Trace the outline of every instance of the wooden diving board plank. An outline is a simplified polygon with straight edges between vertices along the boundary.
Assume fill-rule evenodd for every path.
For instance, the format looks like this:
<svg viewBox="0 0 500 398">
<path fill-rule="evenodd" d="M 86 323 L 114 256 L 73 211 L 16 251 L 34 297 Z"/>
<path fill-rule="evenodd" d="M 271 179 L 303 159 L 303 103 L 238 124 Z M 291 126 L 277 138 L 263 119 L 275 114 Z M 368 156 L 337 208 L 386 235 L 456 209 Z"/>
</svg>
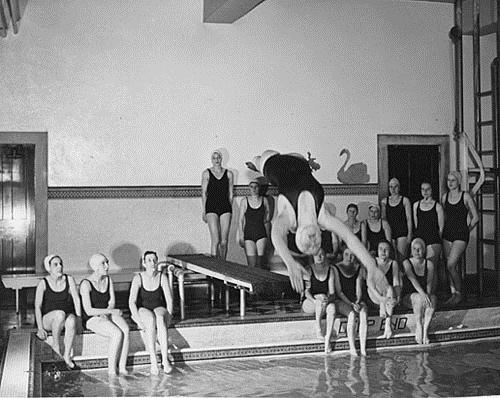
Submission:
<svg viewBox="0 0 500 398">
<path fill-rule="evenodd" d="M 233 262 L 223 260 L 202 254 L 190 254 L 188 255 L 175 255 L 167 256 L 167 261 L 185 269 L 205 275 L 236 286 L 240 288 L 244 288 L 253 293 L 263 290 L 272 289 L 277 289 L 290 286 L 289 277 L 275 273 L 256 267 L 250 267 Z"/>
<path fill-rule="evenodd" d="M 226 311 L 229 312 L 229 294 L 228 285 L 240 289 L 240 317 L 245 317 L 245 290 L 252 293 L 268 291 L 278 292 L 290 286 L 288 277 L 255 267 L 250 267 L 201 254 L 191 254 L 189 255 L 174 255 L 166 257 L 166 262 L 186 270 L 205 275 L 209 277 L 223 281 L 226 285 L 225 300 Z M 181 319 L 185 319 L 184 284 L 184 276 L 182 271 L 179 273 L 174 272 L 178 279 Z M 213 306 L 213 283 L 211 287 L 212 297 L 211 301 Z"/>
</svg>

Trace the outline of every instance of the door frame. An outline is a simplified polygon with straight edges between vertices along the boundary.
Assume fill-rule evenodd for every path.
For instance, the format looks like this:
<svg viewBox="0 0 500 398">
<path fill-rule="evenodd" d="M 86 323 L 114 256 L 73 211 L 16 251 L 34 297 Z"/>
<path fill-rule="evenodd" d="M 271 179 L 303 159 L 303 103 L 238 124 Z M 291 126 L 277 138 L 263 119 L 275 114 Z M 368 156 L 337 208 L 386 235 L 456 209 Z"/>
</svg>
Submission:
<svg viewBox="0 0 500 398">
<path fill-rule="evenodd" d="M 441 196 L 445 191 L 447 186 L 444 178 L 449 170 L 450 164 L 450 137 L 447 135 L 442 135 L 388 134 L 377 134 L 378 160 L 378 180 L 379 200 L 387 196 L 388 192 L 389 173 L 388 148 L 391 145 L 404 145 L 408 146 L 413 145 L 417 146 L 430 145 L 439 147 L 439 182 Z"/>
<path fill-rule="evenodd" d="M 48 229 L 47 206 L 48 198 L 47 193 L 48 189 L 47 184 L 48 175 L 47 170 L 48 159 L 47 136 L 48 132 L 0 132 L 0 144 L 28 144 L 35 145 L 34 174 L 35 210 L 35 261 L 34 268 L 36 273 L 44 273 L 43 260 L 48 251 L 48 238 L 47 233 Z"/>
</svg>

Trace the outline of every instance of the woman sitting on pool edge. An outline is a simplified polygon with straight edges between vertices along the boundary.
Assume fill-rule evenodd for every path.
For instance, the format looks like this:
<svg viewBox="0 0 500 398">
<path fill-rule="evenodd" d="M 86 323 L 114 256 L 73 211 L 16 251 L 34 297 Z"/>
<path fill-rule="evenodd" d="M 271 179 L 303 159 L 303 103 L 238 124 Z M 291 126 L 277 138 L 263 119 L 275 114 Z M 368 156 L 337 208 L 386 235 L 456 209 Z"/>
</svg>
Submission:
<svg viewBox="0 0 500 398">
<path fill-rule="evenodd" d="M 334 302 L 335 294 L 335 277 L 333 268 L 331 268 L 325 256 L 324 250 L 320 249 L 319 253 L 314 256 L 314 263 L 309 266 L 307 270 L 310 272 L 310 278 L 305 280 L 305 290 L 304 294 L 305 298 L 302 304 L 302 310 L 306 313 L 315 313 L 315 325 L 317 337 L 323 339 L 324 336 L 325 346 L 325 353 L 331 352 L 330 342 L 335 316 L 335 306 Z M 326 329 L 324 334 L 321 327 L 321 318 L 326 312 Z"/>
<path fill-rule="evenodd" d="M 366 356 L 367 326 L 367 306 L 364 301 L 363 292 L 363 285 L 365 282 L 365 269 L 358 263 L 354 254 L 347 246 L 343 251 L 343 260 L 335 265 L 335 293 L 336 295 L 335 306 L 338 313 L 347 317 L 347 325 L 346 329 L 350 354 L 354 356 L 358 355 L 356 351 L 355 342 L 355 318 L 359 316 L 359 329 L 360 351 L 362 356 Z"/>
<path fill-rule="evenodd" d="M 71 369 L 76 368 L 71 356 L 73 343 L 77 328 L 77 317 L 81 317 L 80 297 L 79 297 L 74 278 L 63 273 L 63 262 L 60 256 L 56 255 L 49 255 L 44 258 L 44 266 L 49 275 L 41 280 L 36 288 L 34 308 L 35 306 L 35 318 L 38 329 L 37 336 L 44 341 L 48 336 L 47 332 L 52 331 L 52 347 L 55 353 L 63 358 L 68 368 Z M 60 341 L 60 335 L 63 328 L 65 329 L 64 342 L 64 355 L 61 354 Z"/>
<path fill-rule="evenodd" d="M 142 258 L 142 264 L 145 270 L 134 276 L 131 286 L 129 300 L 129 306 L 132 318 L 141 331 L 141 336 L 143 340 L 150 357 L 151 369 L 151 374 L 157 375 L 159 372 L 156 353 L 156 341 L 158 340 L 161 351 L 163 368 L 165 373 L 169 373 L 173 370 L 168 358 L 168 324 L 172 314 L 173 308 L 173 301 L 167 277 L 162 272 L 158 270 L 158 257 L 155 251 L 146 251 Z"/>
<path fill-rule="evenodd" d="M 99 335 L 108 338 L 108 373 L 115 376 L 117 364 L 119 373 L 123 375 L 129 374 L 126 368 L 129 346 L 129 327 L 122 315 L 122 310 L 115 308 L 115 296 L 113 282 L 108 273 L 109 264 L 107 257 L 100 253 L 92 255 L 89 259 L 88 263 L 93 272 L 90 276 L 82 281 L 80 285 L 80 293 L 82 297 L 82 302 L 85 315 L 87 328 Z"/>
<path fill-rule="evenodd" d="M 428 330 L 436 305 L 436 297 L 433 293 L 434 265 L 430 260 L 426 259 L 425 254 L 426 244 L 421 238 L 415 238 L 411 244 L 411 257 L 403 262 L 405 274 L 405 279 L 403 287 L 403 297 L 402 301 L 405 306 L 412 308 L 415 318 L 416 329 L 415 334 L 415 339 L 418 344 L 429 344 Z"/>
</svg>

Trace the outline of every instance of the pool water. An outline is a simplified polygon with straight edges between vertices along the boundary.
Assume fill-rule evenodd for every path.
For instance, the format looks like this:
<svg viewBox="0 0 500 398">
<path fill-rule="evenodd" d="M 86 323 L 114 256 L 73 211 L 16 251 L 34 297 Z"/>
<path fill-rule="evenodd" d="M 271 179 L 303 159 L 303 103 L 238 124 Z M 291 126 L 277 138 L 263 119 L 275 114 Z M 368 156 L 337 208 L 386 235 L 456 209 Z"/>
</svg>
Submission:
<svg viewBox="0 0 500 398">
<path fill-rule="evenodd" d="M 135 367 L 131 375 L 108 377 L 106 370 L 94 370 L 63 372 L 61 380 L 55 383 L 48 375 L 43 375 L 43 396 L 208 396 L 313 397 L 335 397 L 358 396 L 383 397 L 471 396 L 500 394 L 500 340 L 459 344 L 423 349 L 418 348 L 369 353 L 367 358 L 354 358 L 347 355 L 324 356 L 319 354 L 181 363 L 176 365 L 175 371 L 171 375 L 149 376 L 149 366 Z"/>
</svg>

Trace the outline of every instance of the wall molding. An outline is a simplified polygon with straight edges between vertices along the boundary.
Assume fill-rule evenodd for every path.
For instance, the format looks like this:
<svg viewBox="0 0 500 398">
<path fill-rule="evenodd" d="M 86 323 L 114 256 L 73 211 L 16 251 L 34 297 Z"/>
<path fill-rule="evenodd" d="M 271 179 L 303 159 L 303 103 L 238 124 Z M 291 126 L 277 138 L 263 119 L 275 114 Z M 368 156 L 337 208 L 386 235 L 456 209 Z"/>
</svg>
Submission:
<svg viewBox="0 0 500 398">
<path fill-rule="evenodd" d="M 48 187 L 48 199 L 54 200 L 95 199 L 140 199 L 145 198 L 149 199 L 154 198 L 192 198 L 201 197 L 201 186 L 186 186 L 105 186 L 57 187 Z M 330 196 L 355 196 L 378 195 L 378 184 L 358 184 L 354 185 L 340 184 L 324 184 L 325 195 Z M 234 191 L 236 196 L 243 196 L 247 194 L 248 190 L 247 185 L 236 185 Z M 278 190 L 274 187 L 270 187 L 268 193 L 272 195 L 276 195 Z"/>
</svg>

